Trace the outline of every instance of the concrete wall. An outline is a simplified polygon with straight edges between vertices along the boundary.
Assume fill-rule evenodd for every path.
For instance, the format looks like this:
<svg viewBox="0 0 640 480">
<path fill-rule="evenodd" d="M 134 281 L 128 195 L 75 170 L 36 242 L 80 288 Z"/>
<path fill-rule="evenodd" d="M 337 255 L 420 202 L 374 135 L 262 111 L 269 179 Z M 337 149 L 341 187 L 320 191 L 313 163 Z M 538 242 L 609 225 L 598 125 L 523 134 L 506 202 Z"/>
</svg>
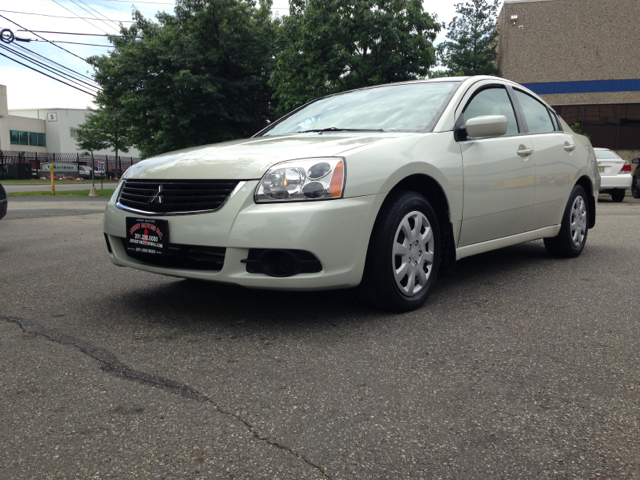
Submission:
<svg viewBox="0 0 640 480">
<path fill-rule="evenodd" d="M 500 33 L 498 41 L 498 67 L 503 77 L 522 83 L 570 82 L 608 80 L 640 80 L 639 64 L 640 60 L 640 0 L 527 0 L 523 1 L 505 0 L 498 21 Z M 625 103 L 640 103 L 640 91 L 542 95 L 551 104 Z"/>
<path fill-rule="evenodd" d="M 13 109 L 8 112 L 15 118 L 19 117 L 24 118 L 37 119 L 46 125 L 47 145 L 46 151 L 50 153 L 66 153 L 83 152 L 77 146 L 76 139 L 73 135 L 73 130 L 77 129 L 79 125 L 85 122 L 89 110 L 81 109 Z M 134 148 L 130 148 L 128 153 L 118 152 L 122 156 L 126 156 L 139 157 L 139 151 Z M 114 150 L 104 149 L 105 150 L 93 151 L 97 155 L 115 155 Z"/>
<path fill-rule="evenodd" d="M 0 150 L 10 150 L 10 136 L 9 129 L 7 123 L 8 112 L 7 91 L 6 86 L 0 84 Z"/>
</svg>

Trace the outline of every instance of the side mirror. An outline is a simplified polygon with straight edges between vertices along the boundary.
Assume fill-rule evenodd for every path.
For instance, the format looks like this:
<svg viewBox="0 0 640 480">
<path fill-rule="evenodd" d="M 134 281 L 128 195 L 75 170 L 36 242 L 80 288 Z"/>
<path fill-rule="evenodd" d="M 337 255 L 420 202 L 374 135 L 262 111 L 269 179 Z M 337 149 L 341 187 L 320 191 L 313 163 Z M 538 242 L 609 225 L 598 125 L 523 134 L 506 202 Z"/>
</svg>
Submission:
<svg viewBox="0 0 640 480">
<path fill-rule="evenodd" d="M 640 163 L 640 158 L 634 158 L 633 160 L 632 158 L 632 163 L 636 164 Z"/>
<path fill-rule="evenodd" d="M 480 116 L 469 119 L 465 125 L 466 132 L 468 136 L 478 138 L 498 137 L 506 134 L 508 126 L 508 122 L 506 117 L 502 115 L 487 115 L 485 116 Z"/>
</svg>

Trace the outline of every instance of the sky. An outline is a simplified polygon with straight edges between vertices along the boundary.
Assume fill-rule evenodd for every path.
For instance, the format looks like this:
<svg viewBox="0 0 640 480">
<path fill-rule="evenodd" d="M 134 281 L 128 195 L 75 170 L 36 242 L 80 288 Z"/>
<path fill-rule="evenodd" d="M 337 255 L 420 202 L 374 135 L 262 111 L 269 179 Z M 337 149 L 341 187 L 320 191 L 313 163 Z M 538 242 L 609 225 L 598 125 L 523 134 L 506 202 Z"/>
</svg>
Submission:
<svg viewBox="0 0 640 480">
<path fill-rule="evenodd" d="M 134 6 L 147 18 L 153 18 L 158 11 L 173 12 L 173 0 L 43 0 L 25 0 L 15 1 L 1 0 L 0 5 L 0 30 L 10 29 L 16 37 L 36 39 L 36 34 L 50 41 L 60 41 L 102 45 L 109 45 L 104 33 L 114 34 L 118 32 L 118 21 L 128 26 Z M 82 108 L 93 107 L 92 96 L 55 81 L 10 60 L 3 55 L 14 58 L 28 65 L 33 65 L 8 52 L 7 48 L 20 52 L 33 58 L 33 52 L 90 78 L 92 69 L 83 59 L 89 56 L 108 53 L 111 49 L 97 46 L 56 43 L 67 52 L 45 41 L 17 42 L 10 44 L 0 43 L 0 85 L 7 85 L 8 103 L 9 109 L 50 108 Z M 463 0 L 424 0 L 424 10 L 436 15 L 438 21 L 448 23 L 455 15 L 455 4 Z M 273 0 L 273 11 L 275 15 L 286 15 L 288 11 L 288 0 Z M 44 32 L 72 32 L 104 35 L 94 36 L 66 35 Z M 442 40 L 446 34 L 445 30 L 438 35 L 436 43 Z M 80 84 L 83 89 L 90 89 L 86 85 Z M 31 52 L 25 50 L 17 45 L 28 48 Z M 88 84 L 93 82 L 89 79 L 85 79 Z"/>
</svg>

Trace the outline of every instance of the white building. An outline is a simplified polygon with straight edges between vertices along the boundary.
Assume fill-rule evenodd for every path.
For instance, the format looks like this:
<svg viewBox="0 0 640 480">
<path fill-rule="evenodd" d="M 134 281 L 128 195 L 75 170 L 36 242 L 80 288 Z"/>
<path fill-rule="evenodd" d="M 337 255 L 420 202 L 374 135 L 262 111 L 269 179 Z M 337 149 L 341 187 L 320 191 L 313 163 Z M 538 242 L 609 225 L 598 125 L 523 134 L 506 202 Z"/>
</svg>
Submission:
<svg viewBox="0 0 640 480">
<path fill-rule="evenodd" d="M 62 109 L 58 108 L 40 109 L 8 109 L 7 94 L 7 87 L 0 84 L 0 151 L 13 151 L 47 153 L 83 153 L 76 145 L 76 131 L 79 125 L 83 123 L 90 111 L 85 109 Z M 140 157 L 137 149 L 131 147 L 127 153 L 117 152 L 128 157 Z M 97 155 L 116 155 L 114 150 L 93 151 Z"/>
</svg>

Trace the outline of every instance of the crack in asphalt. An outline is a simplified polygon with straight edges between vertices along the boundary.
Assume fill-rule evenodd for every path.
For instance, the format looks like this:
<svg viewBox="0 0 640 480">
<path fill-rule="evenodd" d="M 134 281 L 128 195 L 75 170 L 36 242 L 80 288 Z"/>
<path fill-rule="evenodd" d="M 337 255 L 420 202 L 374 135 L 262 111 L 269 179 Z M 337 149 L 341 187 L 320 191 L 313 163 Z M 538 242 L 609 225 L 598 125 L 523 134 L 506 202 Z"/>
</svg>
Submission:
<svg viewBox="0 0 640 480">
<path fill-rule="evenodd" d="M 252 424 L 245 420 L 238 414 L 228 411 L 214 402 L 211 398 L 188 385 L 164 377 L 158 376 L 135 370 L 125 364 L 121 363 L 115 355 L 107 350 L 93 345 L 80 339 L 52 331 L 35 321 L 26 318 L 0 316 L 1 321 L 17 324 L 24 332 L 44 337 L 49 340 L 67 347 L 76 349 L 101 363 L 100 367 L 105 373 L 150 386 L 162 389 L 187 399 L 210 404 L 220 413 L 233 418 L 243 424 L 256 439 L 293 455 L 320 472 L 324 478 L 330 479 L 322 467 L 313 463 L 303 455 L 289 447 L 261 435 L 255 430 Z"/>
</svg>

